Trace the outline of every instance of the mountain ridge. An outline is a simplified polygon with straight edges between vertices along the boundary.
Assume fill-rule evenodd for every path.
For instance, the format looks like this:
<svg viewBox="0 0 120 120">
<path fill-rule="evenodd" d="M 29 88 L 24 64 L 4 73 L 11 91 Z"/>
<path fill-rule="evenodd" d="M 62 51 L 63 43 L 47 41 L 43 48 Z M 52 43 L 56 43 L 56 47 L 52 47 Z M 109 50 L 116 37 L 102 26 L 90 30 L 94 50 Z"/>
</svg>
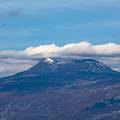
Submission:
<svg viewBox="0 0 120 120">
<path fill-rule="evenodd" d="M 46 75 L 47 74 L 52 71 L 52 72 L 56 70 L 57 71 L 58 69 L 58 72 L 61 68 L 61 73 L 63 69 L 63 72 L 67 72 L 74 68 L 74 71 L 77 72 L 76 70 L 80 71 L 81 72 L 89 72 L 104 73 L 108 72 L 109 73 L 113 73 L 118 72 L 111 69 L 111 68 L 101 62 L 98 61 L 93 59 L 70 59 L 72 60 L 66 59 L 57 59 L 45 58 L 47 59 L 42 59 L 39 63 L 27 70 L 20 73 L 18 74 L 27 74 L 32 73 L 30 74 L 34 73 L 38 73 L 38 75 L 41 75 L 41 72 L 45 71 L 44 72 L 47 71 L 47 72 Z M 51 70 L 49 71 L 46 70 L 49 69 Z M 47 60 L 48 62 L 48 63 L 46 62 Z M 71 68 L 69 69 L 66 68 Z M 46 73 L 42 73 L 44 74 Z M 68 71 L 65 71 L 66 70 Z"/>
<path fill-rule="evenodd" d="M 3 85 L 0 89 L 0 90 L 4 90 L 7 88 L 11 89 L 12 91 L 15 87 L 15 90 L 22 90 L 23 88 L 27 90 L 28 89 L 36 89 L 36 87 L 41 89 L 42 88 L 55 87 L 55 86 L 57 87 L 62 85 L 63 86 L 69 85 L 76 81 L 100 81 L 107 80 L 111 79 L 115 81 L 120 77 L 120 73 L 113 70 L 109 67 L 102 63 L 92 59 L 84 59 L 80 60 L 76 59 L 69 60 L 71 59 L 54 59 L 54 60 L 49 58 L 50 62 L 46 61 L 46 59 L 42 59 L 39 63 L 34 66 L 26 71 L 24 71 L 9 77 L 1 79 L 2 82 L 0 82 L 1 85 Z"/>
</svg>

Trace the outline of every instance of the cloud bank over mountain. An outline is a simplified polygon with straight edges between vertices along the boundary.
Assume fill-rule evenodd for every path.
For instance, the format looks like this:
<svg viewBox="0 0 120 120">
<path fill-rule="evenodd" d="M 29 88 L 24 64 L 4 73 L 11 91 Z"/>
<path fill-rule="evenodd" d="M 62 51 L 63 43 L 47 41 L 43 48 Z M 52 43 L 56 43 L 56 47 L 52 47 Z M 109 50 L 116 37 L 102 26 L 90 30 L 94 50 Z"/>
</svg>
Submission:
<svg viewBox="0 0 120 120">
<path fill-rule="evenodd" d="M 77 43 L 65 44 L 67 45 L 62 46 L 58 46 L 54 44 L 47 45 L 43 45 L 35 47 L 30 47 L 28 48 L 24 51 L 26 55 L 31 56 L 37 55 L 46 56 L 44 57 L 49 56 L 75 56 L 79 55 L 77 56 L 119 56 L 120 54 L 120 45 L 118 44 L 113 43 L 109 43 L 97 45 L 92 45 L 91 43 L 84 41 L 83 42 Z"/>
<path fill-rule="evenodd" d="M 113 69 L 120 70 L 120 64 L 119 66 L 120 56 L 120 44 L 113 43 L 109 43 L 97 45 L 94 45 L 88 42 L 84 41 L 83 42 L 66 44 L 67 45 L 61 46 L 59 46 L 54 44 L 42 45 L 34 47 L 29 47 L 24 50 L 19 51 L 13 50 L 15 51 L 8 50 L 0 51 L 0 74 L 3 75 L 6 73 L 9 75 L 10 74 L 27 69 L 38 62 L 40 58 L 45 57 L 67 57 L 87 58 L 91 58 L 96 59 L 105 63 L 111 66 Z"/>
</svg>

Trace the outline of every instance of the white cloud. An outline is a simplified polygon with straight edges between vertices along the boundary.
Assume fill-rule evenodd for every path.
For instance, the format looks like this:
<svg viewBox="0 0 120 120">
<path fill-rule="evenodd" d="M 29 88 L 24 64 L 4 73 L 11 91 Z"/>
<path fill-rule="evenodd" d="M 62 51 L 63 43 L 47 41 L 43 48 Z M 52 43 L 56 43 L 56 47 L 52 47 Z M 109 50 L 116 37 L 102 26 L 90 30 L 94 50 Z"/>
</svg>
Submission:
<svg viewBox="0 0 120 120">
<path fill-rule="evenodd" d="M 116 56 L 116 57 L 120 56 L 120 44 L 110 43 L 102 44 L 98 45 L 94 45 L 88 42 L 84 41 L 83 42 L 75 43 L 65 44 L 67 45 L 62 46 L 58 46 L 54 44 L 42 45 L 34 47 L 29 47 L 24 50 L 19 51 L 13 50 L 4 50 L 0 51 L 0 58 L 11 58 L 28 59 L 44 57 L 61 57 L 72 56 L 70 57 L 79 56 L 91 56 L 108 57 Z"/>
<path fill-rule="evenodd" d="M 97 59 L 97 60 L 101 61 L 110 66 L 114 69 L 120 71 L 120 63 L 119 65 L 120 57 L 120 44 L 110 43 L 102 44 L 98 45 L 94 45 L 88 42 L 84 41 L 83 42 L 77 43 L 73 43 L 67 44 L 63 46 L 58 46 L 54 44 L 44 45 L 42 45 L 34 47 L 29 47 L 24 50 L 19 51 L 13 50 L 15 51 L 8 50 L 0 51 L 0 76 L 10 75 L 27 69 L 38 62 L 41 57 L 81 57 Z"/>
<path fill-rule="evenodd" d="M 120 55 L 120 45 L 118 44 L 113 43 L 109 43 L 97 45 L 92 45 L 91 43 L 84 41 L 83 42 L 77 43 L 65 44 L 67 45 L 61 46 L 57 46 L 54 44 L 47 45 L 43 45 L 35 47 L 30 47 L 25 50 L 25 54 L 29 55 L 27 56 L 32 56 L 37 55 L 35 56 L 40 56 L 40 55 L 45 57 L 45 56 L 49 57 L 58 56 L 77 56 L 75 55 L 82 56 L 116 56 Z"/>
<path fill-rule="evenodd" d="M 15 58 L 28 59 L 32 58 L 49 57 L 59 57 L 72 56 L 70 57 L 79 56 L 98 56 L 102 57 L 104 56 L 109 57 L 116 56 L 116 57 L 120 56 L 120 44 L 110 43 L 102 44 L 98 45 L 94 45 L 88 42 L 84 41 L 83 42 L 77 43 L 73 43 L 67 44 L 63 46 L 58 46 L 54 44 L 42 45 L 34 47 L 29 47 L 24 50 L 19 51 L 13 50 L 4 50 L 0 51 L 0 58 Z"/>
<path fill-rule="evenodd" d="M 38 55 L 45 56 L 52 56 L 56 53 L 59 52 L 60 48 L 61 47 L 54 45 L 56 44 L 52 44 L 48 45 L 43 45 L 36 47 L 30 47 L 25 50 L 25 54 L 29 55 L 27 56 L 32 56 L 36 55 L 40 56 Z"/>
<path fill-rule="evenodd" d="M 96 54 L 100 54 L 103 55 L 101 54 L 106 55 L 110 55 L 119 54 L 120 56 L 120 44 L 111 43 L 100 45 L 93 46 L 94 50 L 95 48 Z"/>
</svg>

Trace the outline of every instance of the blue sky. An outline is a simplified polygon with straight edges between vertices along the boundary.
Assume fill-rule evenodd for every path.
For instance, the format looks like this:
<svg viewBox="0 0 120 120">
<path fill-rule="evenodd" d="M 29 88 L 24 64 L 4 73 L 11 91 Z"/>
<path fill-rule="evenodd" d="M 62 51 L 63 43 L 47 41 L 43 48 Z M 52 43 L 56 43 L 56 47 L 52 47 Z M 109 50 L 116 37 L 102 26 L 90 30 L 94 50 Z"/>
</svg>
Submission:
<svg viewBox="0 0 120 120">
<path fill-rule="evenodd" d="M 70 0 L 72 1 L 66 0 L 23 0 L 0 0 L 0 48 L 1 50 L 5 49 L 12 49 L 10 50 L 17 49 L 25 49 L 26 47 L 39 45 L 41 44 L 45 44 L 54 43 L 58 45 L 63 45 L 69 43 L 76 43 L 84 40 L 94 44 L 101 44 L 109 42 L 120 43 L 120 17 L 119 13 L 120 9 L 120 1 L 118 0 L 89 0 L 91 1 L 85 0 Z"/>
</svg>

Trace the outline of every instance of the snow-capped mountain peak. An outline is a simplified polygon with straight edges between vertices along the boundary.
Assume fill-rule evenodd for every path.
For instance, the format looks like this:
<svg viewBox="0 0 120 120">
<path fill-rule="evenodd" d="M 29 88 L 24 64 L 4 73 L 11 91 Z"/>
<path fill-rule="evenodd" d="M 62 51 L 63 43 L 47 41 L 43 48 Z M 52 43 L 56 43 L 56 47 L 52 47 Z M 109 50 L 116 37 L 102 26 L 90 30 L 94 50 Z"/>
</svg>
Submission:
<svg viewBox="0 0 120 120">
<path fill-rule="evenodd" d="M 55 61 L 50 58 L 48 58 L 44 60 L 44 62 L 49 64 L 53 64 Z"/>
</svg>

